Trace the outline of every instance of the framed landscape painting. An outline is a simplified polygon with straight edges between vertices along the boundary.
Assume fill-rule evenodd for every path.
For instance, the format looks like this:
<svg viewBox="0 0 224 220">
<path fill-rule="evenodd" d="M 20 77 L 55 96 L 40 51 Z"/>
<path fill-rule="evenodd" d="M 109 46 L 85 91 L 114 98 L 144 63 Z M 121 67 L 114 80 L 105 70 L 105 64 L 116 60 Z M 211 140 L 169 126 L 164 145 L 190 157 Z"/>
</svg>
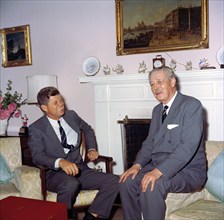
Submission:
<svg viewBox="0 0 224 220">
<path fill-rule="evenodd" d="M 162 52 L 178 50 L 197 49 L 208 48 L 208 0 L 140 0 L 136 1 L 130 0 L 115 0 L 116 10 L 116 35 L 117 39 L 116 52 L 117 55 L 123 55 L 144 53 L 157 52 Z"/>
<path fill-rule="evenodd" d="M 2 39 L 2 66 L 5 67 L 13 67 L 18 66 L 31 65 L 32 63 L 31 51 L 30 34 L 30 26 L 28 25 L 25 25 L 21 26 L 13 27 L 9 28 L 5 28 L 0 30 Z"/>
</svg>

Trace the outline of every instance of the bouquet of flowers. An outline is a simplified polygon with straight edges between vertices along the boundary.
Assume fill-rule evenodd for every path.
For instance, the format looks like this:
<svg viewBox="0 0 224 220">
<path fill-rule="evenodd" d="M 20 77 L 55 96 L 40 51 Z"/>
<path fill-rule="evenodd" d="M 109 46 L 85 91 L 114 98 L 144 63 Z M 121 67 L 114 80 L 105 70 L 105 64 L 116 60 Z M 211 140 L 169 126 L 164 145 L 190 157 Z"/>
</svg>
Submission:
<svg viewBox="0 0 224 220">
<path fill-rule="evenodd" d="M 20 106 L 26 104 L 26 99 L 22 101 L 21 102 L 22 96 L 22 94 L 15 91 L 14 94 L 11 94 L 12 86 L 11 88 L 12 82 L 11 80 L 8 80 L 7 86 L 6 90 L 8 91 L 3 95 L 2 91 L 0 89 L 0 119 L 3 120 L 8 118 L 9 120 L 11 117 L 15 117 L 17 118 L 21 116 L 21 110 L 18 108 L 22 107 Z"/>
</svg>

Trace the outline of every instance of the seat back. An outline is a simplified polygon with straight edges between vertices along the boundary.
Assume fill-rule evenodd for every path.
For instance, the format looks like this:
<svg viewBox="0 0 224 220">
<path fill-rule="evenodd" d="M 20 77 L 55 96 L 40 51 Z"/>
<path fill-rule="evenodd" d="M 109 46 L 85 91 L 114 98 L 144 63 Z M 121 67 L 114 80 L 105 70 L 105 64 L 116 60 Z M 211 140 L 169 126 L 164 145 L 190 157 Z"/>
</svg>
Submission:
<svg viewBox="0 0 224 220">
<path fill-rule="evenodd" d="M 85 141 L 84 132 L 82 132 L 82 140 L 80 148 L 80 153 L 83 159 L 84 162 L 86 159 L 86 146 Z"/>
<path fill-rule="evenodd" d="M 11 171 L 14 171 L 16 167 L 20 166 L 22 165 L 21 152 L 20 138 L 18 137 L 3 137 L 5 138 L 0 138 L 0 151 L 1 153 L 4 157 L 7 162 L 8 166 L 9 166 Z"/>
</svg>

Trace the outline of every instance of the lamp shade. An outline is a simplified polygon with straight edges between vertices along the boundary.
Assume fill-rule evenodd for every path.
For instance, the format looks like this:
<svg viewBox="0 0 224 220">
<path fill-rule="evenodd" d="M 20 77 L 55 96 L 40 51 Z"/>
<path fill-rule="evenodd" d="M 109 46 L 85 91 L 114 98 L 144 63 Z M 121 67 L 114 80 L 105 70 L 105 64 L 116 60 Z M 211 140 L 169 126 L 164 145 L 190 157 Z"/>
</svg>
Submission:
<svg viewBox="0 0 224 220">
<path fill-rule="evenodd" d="M 37 95 L 39 91 L 43 88 L 48 86 L 52 86 L 57 88 L 57 76 L 55 75 L 33 75 L 26 77 L 27 79 L 27 103 L 30 104 L 36 104 L 37 102 Z"/>
</svg>

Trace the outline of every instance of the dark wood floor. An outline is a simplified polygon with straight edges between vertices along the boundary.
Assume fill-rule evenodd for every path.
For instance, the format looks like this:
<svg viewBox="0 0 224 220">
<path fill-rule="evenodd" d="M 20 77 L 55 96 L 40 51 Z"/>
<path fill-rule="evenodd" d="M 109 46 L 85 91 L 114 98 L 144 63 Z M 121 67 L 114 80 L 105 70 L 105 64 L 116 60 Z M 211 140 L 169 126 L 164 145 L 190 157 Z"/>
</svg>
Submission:
<svg viewBox="0 0 224 220">
<path fill-rule="evenodd" d="M 114 213 L 113 218 L 112 216 L 112 220 L 123 220 L 123 216 L 122 207 L 121 206 L 117 207 L 119 206 L 115 207 L 113 211 Z"/>
<path fill-rule="evenodd" d="M 120 206 L 114 206 L 113 210 L 112 211 L 112 216 L 111 220 L 123 220 L 123 218 L 122 207 Z M 84 213 L 82 212 L 80 213 L 78 213 L 78 220 L 82 220 L 84 216 Z"/>
</svg>

